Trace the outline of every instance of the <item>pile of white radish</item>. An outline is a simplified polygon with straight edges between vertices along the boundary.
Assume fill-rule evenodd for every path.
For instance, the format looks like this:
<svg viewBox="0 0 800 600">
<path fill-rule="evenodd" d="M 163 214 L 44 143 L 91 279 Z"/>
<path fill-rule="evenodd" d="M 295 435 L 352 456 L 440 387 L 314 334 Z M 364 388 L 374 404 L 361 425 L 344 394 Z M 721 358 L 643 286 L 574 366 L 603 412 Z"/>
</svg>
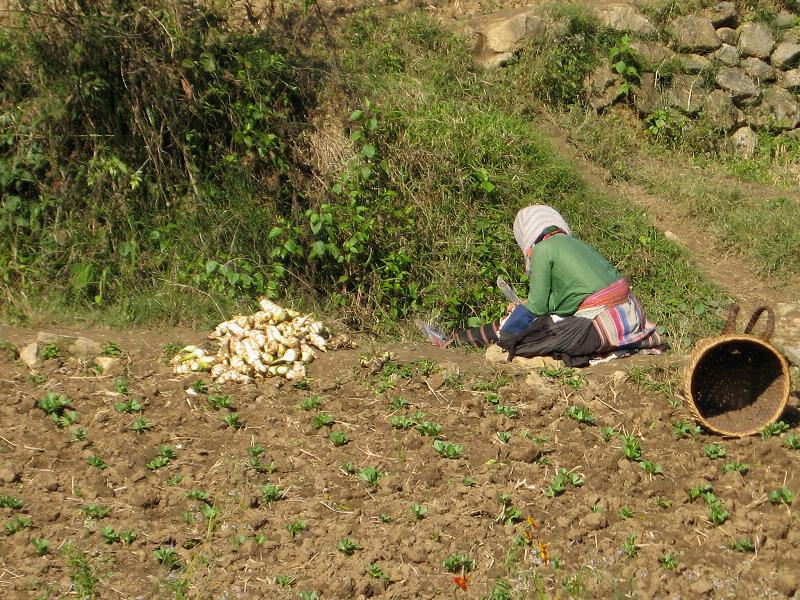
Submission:
<svg viewBox="0 0 800 600">
<path fill-rule="evenodd" d="M 219 341 L 219 349 L 216 355 L 209 355 L 196 346 L 187 346 L 181 349 L 171 361 L 176 375 L 209 370 L 216 383 L 234 382 L 249 383 L 256 379 L 279 376 L 291 380 L 302 379 L 306 374 L 305 365 L 317 358 L 313 348 L 326 352 L 326 340 L 322 335 L 325 330 L 323 324 L 312 319 L 310 315 L 303 316 L 296 311 L 283 308 L 263 297 L 259 301 L 261 310 L 250 316 L 238 316 L 219 324 L 209 338 Z"/>
</svg>

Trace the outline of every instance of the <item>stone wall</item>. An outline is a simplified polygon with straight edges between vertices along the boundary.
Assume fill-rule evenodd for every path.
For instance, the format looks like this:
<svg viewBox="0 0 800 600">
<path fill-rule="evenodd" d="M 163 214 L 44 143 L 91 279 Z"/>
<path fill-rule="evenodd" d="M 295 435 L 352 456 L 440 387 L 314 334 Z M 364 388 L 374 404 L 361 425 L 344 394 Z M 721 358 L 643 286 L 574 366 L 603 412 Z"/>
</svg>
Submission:
<svg viewBox="0 0 800 600">
<path fill-rule="evenodd" d="M 800 16 L 783 10 L 767 22 L 754 20 L 754 14 L 740 14 L 734 2 L 720 2 L 697 13 L 673 18 L 658 28 L 633 4 L 608 4 L 594 8 L 598 21 L 608 28 L 631 35 L 630 47 L 639 65 L 640 77 L 627 97 L 643 119 L 659 110 L 676 109 L 691 118 L 703 117 L 719 132 L 729 136 L 734 150 L 746 155 L 753 154 L 759 129 L 768 128 L 773 131 L 800 131 L 800 67 Z M 477 17 L 470 24 L 475 55 L 485 66 L 503 65 L 526 39 L 544 38 L 554 29 L 548 26 L 540 6 Z M 622 79 L 605 61 L 585 81 L 592 106 L 599 111 L 622 99 L 619 91 Z"/>
</svg>

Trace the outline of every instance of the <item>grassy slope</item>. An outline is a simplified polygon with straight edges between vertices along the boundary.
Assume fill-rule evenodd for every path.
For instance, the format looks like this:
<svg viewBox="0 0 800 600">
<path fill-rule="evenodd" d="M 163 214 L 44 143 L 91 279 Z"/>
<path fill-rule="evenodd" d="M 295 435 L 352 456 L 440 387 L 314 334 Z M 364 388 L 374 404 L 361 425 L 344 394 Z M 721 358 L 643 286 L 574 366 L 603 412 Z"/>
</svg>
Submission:
<svg viewBox="0 0 800 600">
<path fill-rule="evenodd" d="M 534 64 L 521 63 L 503 75 L 475 71 L 461 40 L 441 30 L 420 12 L 380 18 L 368 11 L 352 17 L 344 26 L 336 59 L 341 66 L 325 81 L 316 98 L 339 98 L 334 110 L 344 112 L 359 107 L 375 122 L 374 129 L 366 130 L 370 118 L 351 123 L 351 129 L 364 128 L 367 137 L 353 146 L 360 156 L 326 182 L 330 189 L 321 192 L 317 181 L 304 187 L 301 163 L 291 177 L 291 188 L 276 179 L 277 191 L 256 195 L 261 172 L 242 158 L 234 171 L 220 167 L 218 180 L 210 180 L 195 198 L 186 190 L 187 211 L 172 208 L 177 227 L 162 238 L 153 234 L 163 217 L 157 212 L 147 219 L 110 223 L 131 237 L 126 247 L 138 248 L 138 255 L 125 254 L 119 239 L 100 245 L 79 211 L 64 225 L 70 240 L 66 250 L 51 243 L 58 231 L 42 230 L 40 240 L 50 240 L 46 250 L 59 258 L 57 274 L 41 263 L 27 270 L 27 286 L 5 290 L 9 304 L 29 316 L 73 313 L 116 324 L 165 322 L 206 325 L 252 301 L 255 286 L 243 287 L 241 276 L 265 273 L 267 284 L 277 261 L 284 261 L 285 273 L 277 293 L 292 302 L 303 301 L 383 332 L 394 331 L 413 314 L 433 315 L 452 326 L 498 317 L 505 302 L 493 284 L 499 272 L 523 291 L 522 261 L 510 231 L 515 211 L 530 203 L 549 203 L 563 212 L 578 236 L 590 242 L 628 276 L 651 317 L 685 343 L 718 327 L 719 304 L 727 299 L 694 268 L 688 255 L 648 224 L 648 219 L 623 198 L 607 197 L 588 187 L 576 168 L 559 157 L 527 111 L 528 97 L 506 77 L 529 83 L 538 81 Z M 102 285 L 93 283 L 82 302 L 73 285 L 86 260 L 94 260 L 93 273 L 108 274 L 118 293 L 105 298 Z M 306 210 L 325 212 L 328 222 L 317 232 Z M 288 214 L 277 237 L 268 236 L 277 214 Z M 335 246 L 341 252 L 352 246 L 352 253 L 342 260 L 328 249 Z M 320 48 L 316 56 L 332 62 L 329 48 Z M 228 264 L 234 273 L 208 268 Z M 325 252 L 315 258 L 312 242 Z M 567 48 L 566 55 L 588 56 Z M 76 168 L 64 157 L 64 169 Z M 221 56 L 237 56 L 221 48 Z M 177 77 L 182 66 L 172 65 Z"/>
</svg>

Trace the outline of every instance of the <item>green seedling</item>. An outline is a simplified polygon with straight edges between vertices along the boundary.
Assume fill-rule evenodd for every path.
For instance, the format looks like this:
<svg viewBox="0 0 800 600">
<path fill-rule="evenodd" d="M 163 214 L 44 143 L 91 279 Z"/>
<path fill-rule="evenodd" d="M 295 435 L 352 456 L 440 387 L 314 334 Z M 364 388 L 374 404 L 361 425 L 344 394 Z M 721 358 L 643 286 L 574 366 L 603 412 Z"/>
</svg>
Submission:
<svg viewBox="0 0 800 600">
<path fill-rule="evenodd" d="M 169 486 L 176 486 L 181 483 L 182 479 L 183 479 L 183 475 L 179 473 L 174 474 L 168 481 Z"/>
<path fill-rule="evenodd" d="M 708 518 L 711 523 L 717 526 L 724 524 L 730 516 L 730 512 L 726 510 L 722 501 L 711 492 L 710 491 L 703 494 L 703 497 L 707 504 L 709 509 L 709 513 Z"/>
<path fill-rule="evenodd" d="M 277 501 L 285 497 L 285 491 L 278 486 L 273 484 L 264 484 L 258 488 L 264 503 L 268 504 L 274 501 Z"/>
<path fill-rule="evenodd" d="M 127 395 L 129 390 L 128 385 L 127 379 L 124 377 L 118 377 L 115 381 L 115 392 L 122 395 Z M 116 409 L 116 403 L 115 406 Z"/>
<path fill-rule="evenodd" d="M 377 487 L 377 486 L 382 475 L 375 467 L 366 467 L 358 470 L 358 477 L 373 487 Z"/>
<path fill-rule="evenodd" d="M 497 522 L 502 523 L 505 525 L 510 525 L 522 521 L 523 517 L 522 512 L 518 509 L 510 505 L 505 505 L 501 513 L 497 518 Z"/>
<path fill-rule="evenodd" d="M 471 572 L 475 566 L 475 560 L 465 555 L 453 553 L 448 556 L 443 562 L 444 569 L 451 573 L 464 573 Z"/>
<path fill-rule="evenodd" d="M 72 441 L 75 442 L 82 441 L 86 440 L 87 436 L 86 429 L 82 427 L 78 427 L 70 431 Z"/>
<path fill-rule="evenodd" d="M 624 506 L 619 509 L 618 515 L 622 520 L 626 520 L 632 517 L 633 516 L 633 512 L 629 507 L 625 506 Z"/>
<path fill-rule="evenodd" d="M 690 437 L 695 438 L 702 432 L 700 427 L 681 420 L 672 421 L 673 429 L 673 433 L 676 438 L 679 439 Z"/>
<path fill-rule="evenodd" d="M 750 538 L 741 538 L 730 543 L 730 546 L 733 550 L 744 553 L 751 552 L 755 552 L 755 546 Z"/>
<path fill-rule="evenodd" d="M 779 421 L 775 423 L 771 423 L 767 425 L 760 431 L 760 435 L 762 439 L 766 439 L 775 436 L 779 436 L 790 429 L 789 425 L 783 421 Z"/>
<path fill-rule="evenodd" d="M 179 568 L 180 564 L 179 560 L 174 548 L 168 547 L 160 547 L 154 550 L 154 555 L 157 561 L 164 566 L 170 569 L 175 569 Z"/>
<path fill-rule="evenodd" d="M 111 508 L 107 506 L 96 503 L 90 503 L 85 505 L 81 507 L 82 512 L 89 518 L 98 519 L 106 517 L 111 512 Z"/>
<path fill-rule="evenodd" d="M 800 435 L 794 433 L 790 433 L 785 437 L 783 444 L 788 448 L 794 450 L 800 450 Z"/>
<path fill-rule="evenodd" d="M 356 474 L 358 470 L 356 466 L 351 462 L 347 462 L 340 465 L 340 469 L 346 474 L 351 475 Z"/>
<path fill-rule="evenodd" d="M 350 556 L 357 550 L 361 549 L 362 547 L 348 538 L 346 537 L 339 540 L 337 544 L 337 550 L 345 555 Z"/>
<path fill-rule="evenodd" d="M 604 441 L 609 442 L 616 434 L 616 430 L 612 427 L 607 427 L 606 426 L 599 428 Z"/>
<path fill-rule="evenodd" d="M 295 579 L 296 578 L 282 575 L 276 575 L 275 578 L 275 584 L 283 588 L 287 588 L 291 586 Z"/>
<path fill-rule="evenodd" d="M 286 527 L 292 538 L 296 537 L 300 533 L 306 529 L 306 522 L 302 520 L 295 520 L 288 523 Z"/>
<path fill-rule="evenodd" d="M 50 541 L 44 538 L 34 538 L 31 542 L 34 547 L 37 556 L 42 556 L 46 555 L 49 551 Z"/>
<path fill-rule="evenodd" d="M 15 497 L 8 495 L 0 495 L 0 508 L 16 509 L 15 510 L 22 508 L 22 502 Z"/>
<path fill-rule="evenodd" d="M 737 472 L 743 475 L 747 473 L 750 468 L 749 464 L 745 463 L 741 463 L 734 461 L 723 464 L 723 468 L 722 466 L 723 473 Z"/>
<path fill-rule="evenodd" d="M 487 393 L 484 398 L 486 402 L 495 406 L 499 405 L 500 403 L 500 398 L 498 394 L 494 393 Z"/>
<path fill-rule="evenodd" d="M 120 537 L 110 525 L 104 527 L 100 529 L 100 533 L 106 544 L 111 544 L 120 542 Z"/>
<path fill-rule="evenodd" d="M 32 523 L 32 519 L 28 517 L 24 517 L 16 515 L 4 524 L 4 528 L 7 535 L 13 535 L 26 528 L 30 527 Z"/>
<path fill-rule="evenodd" d="M 426 413 L 424 411 L 420 410 L 415 410 L 412 414 L 411 412 L 410 418 L 416 423 L 422 422 L 425 417 L 426 417 Z"/>
<path fill-rule="evenodd" d="M 169 445 L 159 445 L 159 454 L 146 464 L 146 467 L 151 470 L 156 470 L 169 464 L 172 460 L 176 458 L 176 453 Z"/>
<path fill-rule="evenodd" d="M 441 433 L 443 428 L 440 424 L 429 421 L 425 421 L 417 424 L 416 427 L 417 431 L 422 435 L 426 436 L 435 437 L 439 436 Z"/>
<path fill-rule="evenodd" d="M 713 489 L 711 484 L 706 483 L 700 486 L 696 486 L 692 487 L 687 491 L 688 498 L 691 502 L 698 498 L 707 494 L 711 493 Z"/>
<path fill-rule="evenodd" d="M 792 505 L 795 499 L 795 494 L 791 492 L 785 485 L 778 489 L 771 491 L 768 496 L 771 503 L 776 504 L 784 504 L 788 506 Z"/>
<path fill-rule="evenodd" d="M 213 408 L 217 410 L 225 409 L 229 409 L 232 405 L 232 401 L 230 396 L 226 395 L 220 395 L 216 396 L 208 396 L 206 399 L 207 403 Z"/>
<path fill-rule="evenodd" d="M 197 380 L 191 384 L 190 388 L 198 394 L 204 394 L 208 392 L 208 385 L 205 381 Z"/>
<path fill-rule="evenodd" d="M 391 416 L 390 421 L 392 428 L 396 429 L 407 430 L 415 425 L 415 421 L 410 418 L 403 416 Z"/>
<path fill-rule="evenodd" d="M 42 348 L 41 356 L 43 360 L 50 360 L 57 359 L 61 357 L 61 349 L 59 344 L 55 343 L 51 343 L 46 345 Z"/>
<path fill-rule="evenodd" d="M 346 433 L 341 431 L 337 431 L 330 434 L 329 439 L 333 446 L 340 447 L 345 445 L 350 441 Z"/>
<path fill-rule="evenodd" d="M 411 511 L 416 521 L 422 520 L 426 516 L 428 512 L 428 508 L 417 503 L 411 504 Z"/>
<path fill-rule="evenodd" d="M 595 504 L 591 507 L 591 511 L 595 513 L 603 512 L 603 508 L 602 504 L 598 503 L 596 504 Z"/>
<path fill-rule="evenodd" d="M 641 452 L 642 452 L 640 439 L 632 434 L 626 434 L 618 436 L 622 443 L 622 448 L 624 456 L 629 460 L 635 461 L 637 462 L 641 460 Z"/>
<path fill-rule="evenodd" d="M 436 439 L 433 443 L 434 450 L 442 457 L 450 459 L 455 459 L 460 457 L 463 452 L 463 447 L 459 444 L 452 443 Z"/>
<path fill-rule="evenodd" d="M 710 459 L 714 460 L 726 457 L 727 455 L 726 449 L 722 446 L 716 443 L 712 443 L 703 447 L 704 454 Z"/>
<path fill-rule="evenodd" d="M 138 536 L 138 532 L 135 530 L 129 530 L 125 531 L 120 531 L 119 536 L 122 543 L 126 546 L 130 546 L 135 541 Z"/>
<path fill-rule="evenodd" d="M 315 395 L 307 397 L 301 404 L 300 407 L 303 411 L 310 411 L 315 410 L 322 406 L 323 402 L 322 398 Z"/>
<path fill-rule="evenodd" d="M 511 437 L 511 433 L 509 432 L 504 431 L 500 431 L 496 433 L 497 440 L 498 439 L 501 443 L 506 444 L 510 441 Z"/>
<path fill-rule="evenodd" d="M 134 397 L 123 402 L 114 403 L 114 410 L 118 412 L 131 413 L 138 412 L 142 412 L 144 408 L 140 401 Z"/>
<path fill-rule="evenodd" d="M 519 412 L 517 408 L 509 405 L 497 405 L 495 408 L 495 413 L 513 419 L 517 417 Z"/>
<path fill-rule="evenodd" d="M 200 511 L 202 515 L 209 524 L 209 528 L 215 523 L 220 513 L 220 509 L 216 507 L 209 503 L 204 503 L 200 505 Z"/>
<path fill-rule="evenodd" d="M 377 518 L 380 523 L 388 523 L 392 521 L 392 517 L 386 513 L 380 513 Z"/>
<path fill-rule="evenodd" d="M 588 407 L 584 406 L 573 405 L 568 408 L 567 413 L 573 419 L 580 423 L 590 425 L 595 425 L 596 419 Z"/>
<path fill-rule="evenodd" d="M 186 493 L 186 497 L 191 500 L 205 502 L 209 500 L 209 495 L 207 491 L 200 489 L 194 488 Z"/>
<path fill-rule="evenodd" d="M 477 483 L 476 479 L 468 476 L 463 478 L 462 482 L 465 486 L 470 487 L 474 487 Z"/>
<path fill-rule="evenodd" d="M 398 396 L 399 397 L 395 397 L 390 401 L 388 406 L 393 410 L 401 410 L 406 408 L 410 406 L 410 403 L 403 398 Z"/>
<path fill-rule="evenodd" d="M 570 387 L 576 391 L 580 390 L 586 380 L 580 375 L 576 373 L 575 369 L 571 368 L 546 366 L 537 370 L 543 376 L 555 381 L 561 385 Z"/>
<path fill-rule="evenodd" d="M 227 426 L 234 429 L 238 429 L 244 426 L 244 423 L 240 419 L 240 415 L 236 412 L 232 412 L 225 415 L 222 420 Z"/>
<path fill-rule="evenodd" d="M 533 439 L 534 444 L 538 446 L 542 446 L 543 445 L 549 441 L 549 436 L 545 434 L 537 434 Z"/>
<path fill-rule="evenodd" d="M 579 487 L 583 484 L 583 480 L 579 474 L 573 472 L 569 472 L 563 468 L 559 468 L 553 480 L 545 491 L 545 494 L 550 497 L 555 497 L 561 495 L 565 491 L 568 484 L 570 484 L 574 487 Z"/>
<path fill-rule="evenodd" d="M 100 470 L 108 469 L 108 464 L 103 461 L 100 457 L 94 455 L 87 458 L 87 463 L 92 466 Z"/>
<path fill-rule="evenodd" d="M 319 429 L 325 426 L 331 426 L 334 422 L 334 418 L 329 415 L 324 413 L 320 413 L 313 418 L 312 424 L 315 429 Z"/>
<path fill-rule="evenodd" d="M 69 400 L 61 394 L 53 392 L 49 392 L 37 402 L 38 407 L 42 409 L 51 419 L 54 424 L 57 428 L 62 428 L 64 425 L 61 420 L 65 416 L 65 409 L 69 404 Z M 69 424 L 73 423 L 78 419 L 76 418 Z M 70 420 L 69 417 L 65 420 Z"/>
<path fill-rule="evenodd" d="M 152 425 L 145 417 L 140 416 L 133 420 L 131 425 L 131 429 L 136 433 L 141 434 L 151 429 Z"/>
<path fill-rule="evenodd" d="M 125 353 L 119 346 L 115 341 L 109 341 L 101 347 L 100 355 L 105 357 L 118 358 L 124 355 Z"/>
<path fill-rule="evenodd" d="M 673 570 L 677 567 L 678 563 L 677 561 L 671 553 L 665 553 L 659 557 L 659 564 L 664 568 L 668 570 Z"/>
<path fill-rule="evenodd" d="M 639 462 L 639 466 L 649 475 L 654 475 L 663 474 L 663 470 L 661 466 L 651 461 L 648 460 Z"/>
<path fill-rule="evenodd" d="M 298 597 L 302 600 L 318 600 L 318 595 L 316 591 L 298 591 Z"/>
<path fill-rule="evenodd" d="M 665 496 L 657 496 L 653 499 L 656 506 L 666 509 L 671 507 L 673 502 L 669 497 Z"/>
<path fill-rule="evenodd" d="M 379 579 L 385 582 L 389 582 L 389 577 L 381 568 L 377 562 L 371 562 L 368 567 L 367 572 L 371 577 Z"/>
<path fill-rule="evenodd" d="M 32 373 L 28 378 L 30 382 L 37 386 L 47 381 L 46 377 L 38 373 Z"/>
<path fill-rule="evenodd" d="M 622 545 L 622 550 L 629 558 L 633 558 L 638 555 L 639 548 L 636 544 L 636 538 L 635 534 L 630 534 Z"/>
<path fill-rule="evenodd" d="M 232 544 L 235 550 L 239 550 L 243 544 L 247 541 L 247 537 L 242 534 L 235 534 L 232 539 Z"/>
<path fill-rule="evenodd" d="M 304 378 L 292 383 L 292 388 L 300 390 L 306 391 L 310 390 L 311 385 L 308 379 Z"/>
</svg>

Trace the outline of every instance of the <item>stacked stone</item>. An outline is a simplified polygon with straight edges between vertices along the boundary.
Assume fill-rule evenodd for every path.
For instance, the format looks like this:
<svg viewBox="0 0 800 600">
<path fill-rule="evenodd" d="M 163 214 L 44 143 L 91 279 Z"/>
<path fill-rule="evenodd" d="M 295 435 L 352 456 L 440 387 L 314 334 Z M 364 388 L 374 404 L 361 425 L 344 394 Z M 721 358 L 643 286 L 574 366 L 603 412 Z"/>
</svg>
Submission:
<svg viewBox="0 0 800 600">
<path fill-rule="evenodd" d="M 690 116 L 704 115 L 717 129 L 731 133 L 732 147 L 741 154 L 752 155 L 757 142 L 756 129 L 767 127 L 780 131 L 796 130 L 800 124 L 800 106 L 796 92 L 800 91 L 800 35 L 792 27 L 798 17 L 785 11 L 776 16 L 776 30 L 784 30 L 778 40 L 770 26 L 760 22 L 741 22 L 734 2 L 721 2 L 695 15 L 677 17 L 670 25 L 672 42 L 670 47 L 651 41 L 635 40 L 630 44 L 643 66 L 640 83 L 633 90 L 634 105 L 642 117 L 662 108 L 673 107 Z M 593 96 L 592 104 L 598 110 L 607 107 L 615 98 L 610 92 L 620 82 L 603 64 L 586 83 Z M 605 25 L 631 31 L 630 24 L 611 18 L 604 18 Z M 661 71 L 667 67 L 674 71 L 676 66 L 681 73 L 670 76 L 668 85 L 661 85 Z M 708 78 L 714 72 L 714 89 L 708 89 Z M 637 23 L 635 33 L 649 29 Z M 613 14 L 613 7 L 604 11 Z"/>
<path fill-rule="evenodd" d="M 696 14 L 676 18 L 669 24 L 670 44 L 666 45 L 646 39 L 655 37 L 656 29 L 640 11 L 627 4 L 606 4 L 595 10 L 603 26 L 632 34 L 631 46 L 641 64 L 640 80 L 633 90 L 633 104 L 642 117 L 670 106 L 692 117 L 703 115 L 717 130 L 730 134 L 733 147 L 743 155 L 753 154 L 756 143 L 756 129 L 768 127 L 780 131 L 796 130 L 800 125 L 800 106 L 797 95 L 800 90 L 800 29 L 794 26 L 798 16 L 786 11 L 779 13 L 774 23 L 777 34 L 765 23 L 742 20 L 734 2 L 721 2 Z M 502 66 L 530 40 L 544 43 L 557 34 L 559 29 L 547 26 L 541 11 L 528 7 L 481 16 L 470 22 L 468 28 L 477 62 L 486 67 Z M 585 83 L 594 109 L 602 110 L 617 100 L 622 79 L 605 64 L 594 70 Z"/>
</svg>

